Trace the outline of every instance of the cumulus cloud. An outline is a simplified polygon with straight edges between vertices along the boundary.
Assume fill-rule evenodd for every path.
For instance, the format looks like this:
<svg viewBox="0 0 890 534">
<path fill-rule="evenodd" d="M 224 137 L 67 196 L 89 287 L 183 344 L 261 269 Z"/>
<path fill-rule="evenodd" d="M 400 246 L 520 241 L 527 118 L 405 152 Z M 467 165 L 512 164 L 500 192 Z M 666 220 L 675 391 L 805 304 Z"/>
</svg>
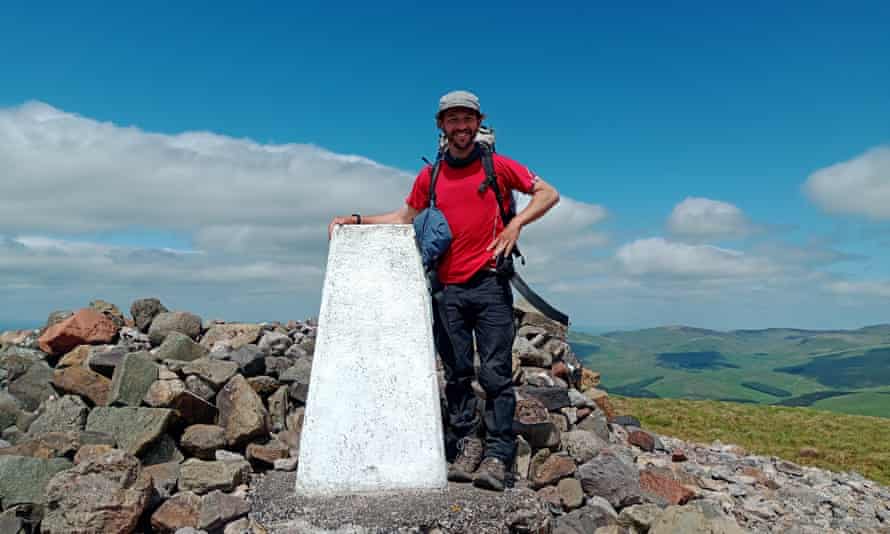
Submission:
<svg viewBox="0 0 890 534">
<path fill-rule="evenodd" d="M 327 224 L 336 213 L 382 213 L 401 207 L 416 173 L 385 166 L 361 156 L 338 154 L 307 144 L 267 144 L 205 132 L 189 132 L 171 135 L 98 121 L 36 101 L 0 110 L 0 276 L 0 293 L 16 291 L 21 302 L 34 302 L 39 287 L 45 302 L 53 290 L 79 291 L 83 302 L 112 290 L 128 298 L 185 294 L 187 287 L 198 304 L 221 298 L 220 294 L 284 294 L 256 303 L 255 310 L 294 310 L 308 315 L 316 312 L 327 251 Z M 605 243 L 606 237 L 594 227 L 606 216 L 605 208 L 564 197 L 556 209 L 523 233 L 522 244 L 541 273 L 553 258 L 563 258 L 581 273 L 587 268 L 578 256 Z M 133 228 L 148 236 L 157 231 L 182 237 L 188 251 L 147 247 L 126 241 Z M 109 246 L 94 236 L 109 235 L 128 246 Z"/>
<path fill-rule="evenodd" d="M 852 159 L 818 170 L 810 175 L 804 184 L 803 189 L 808 198 L 829 213 L 859 215 L 878 220 L 890 220 L 890 146 L 878 146 Z"/>
<path fill-rule="evenodd" d="M 749 234 L 755 229 L 743 212 L 733 204 L 700 197 L 688 197 L 674 207 L 668 219 L 668 228 L 674 234 L 696 238 L 716 238 L 739 237 Z"/>
<path fill-rule="evenodd" d="M 738 278 L 762 276 L 777 272 L 778 267 L 766 259 L 749 256 L 739 251 L 707 245 L 693 245 L 670 241 L 658 237 L 636 240 L 619 248 L 615 256 L 626 272 L 635 275 L 664 275 L 676 277 L 717 278 Z"/>
</svg>

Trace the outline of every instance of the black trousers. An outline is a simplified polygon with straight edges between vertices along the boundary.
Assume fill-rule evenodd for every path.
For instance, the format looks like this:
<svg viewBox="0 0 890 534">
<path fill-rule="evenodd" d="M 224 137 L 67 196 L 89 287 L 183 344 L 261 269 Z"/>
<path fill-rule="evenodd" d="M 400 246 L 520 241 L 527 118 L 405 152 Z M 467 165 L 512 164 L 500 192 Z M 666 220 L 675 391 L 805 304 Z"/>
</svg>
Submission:
<svg viewBox="0 0 890 534">
<path fill-rule="evenodd" d="M 478 433 L 480 429 L 478 410 L 479 400 L 470 386 L 475 376 L 474 361 L 474 343 L 480 357 L 479 383 L 487 395 L 482 411 L 485 430 L 486 455 L 502 460 L 510 468 L 515 454 L 515 435 L 513 429 L 513 419 L 516 405 L 512 380 L 512 346 L 515 333 L 513 319 L 513 297 L 508 280 L 489 271 L 481 271 L 466 283 L 446 285 L 434 299 L 434 339 L 445 369 L 447 407 L 446 448 L 449 458 L 453 458 L 457 441 L 464 437 Z"/>
</svg>

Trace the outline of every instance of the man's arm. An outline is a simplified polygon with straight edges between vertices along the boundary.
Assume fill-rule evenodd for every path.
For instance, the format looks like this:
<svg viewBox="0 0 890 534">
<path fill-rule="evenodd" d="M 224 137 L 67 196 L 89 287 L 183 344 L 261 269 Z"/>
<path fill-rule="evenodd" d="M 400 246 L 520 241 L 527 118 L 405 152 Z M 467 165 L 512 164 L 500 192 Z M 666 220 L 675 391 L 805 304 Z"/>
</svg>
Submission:
<svg viewBox="0 0 890 534">
<path fill-rule="evenodd" d="M 532 197 L 528 205 L 512 219 L 505 229 L 495 239 L 489 246 L 487 250 L 491 250 L 494 258 L 502 253 L 506 256 L 510 255 L 519 237 L 522 227 L 538 219 L 550 210 L 559 200 L 559 194 L 555 188 L 543 180 L 538 178 L 535 182 L 531 193 Z"/>
<path fill-rule="evenodd" d="M 411 224 L 419 212 L 407 204 L 398 210 L 383 214 L 366 216 L 361 216 L 361 224 Z M 357 224 L 358 220 L 354 215 L 340 217 L 335 217 L 329 225 L 329 240 L 333 231 L 334 225 L 353 224 Z"/>
</svg>

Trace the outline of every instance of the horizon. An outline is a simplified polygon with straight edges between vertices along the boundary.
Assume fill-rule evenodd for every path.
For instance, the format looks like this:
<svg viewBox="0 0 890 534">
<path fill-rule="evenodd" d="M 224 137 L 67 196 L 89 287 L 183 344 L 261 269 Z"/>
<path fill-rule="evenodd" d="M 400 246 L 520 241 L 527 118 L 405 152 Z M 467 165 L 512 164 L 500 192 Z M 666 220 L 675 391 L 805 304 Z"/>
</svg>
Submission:
<svg viewBox="0 0 890 534">
<path fill-rule="evenodd" d="M 890 318 L 890 75 L 886 59 L 890 54 L 890 3 L 866 1 L 853 6 L 800 4 L 728 6 L 692 1 L 670 6 L 527 5 L 490 2 L 473 9 L 486 38 L 431 37 L 430 24 L 442 20 L 439 8 L 406 5 L 390 13 L 373 6 L 269 3 L 251 8 L 223 1 L 209 8 L 59 3 L 50 10 L 13 5 L 0 22 L 0 44 L 8 54 L 0 96 L 0 325 L 21 320 L 42 324 L 51 310 L 81 308 L 99 297 L 126 309 L 136 298 L 157 297 L 171 310 L 188 310 L 204 317 L 248 322 L 317 316 L 327 251 L 326 225 L 334 215 L 386 212 L 401 206 L 421 165 L 420 157 L 434 154 L 437 137 L 433 116 L 439 96 L 458 87 L 475 91 L 498 136 L 498 151 L 528 166 L 562 193 L 558 207 L 523 230 L 520 243 L 528 261 L 521 274 L 549 302 L 570 316 L 575 329 L 632 330 L 679 324 L 720 331 L 774 328 L 813 330 L 857 329 Z"/>
</svg>

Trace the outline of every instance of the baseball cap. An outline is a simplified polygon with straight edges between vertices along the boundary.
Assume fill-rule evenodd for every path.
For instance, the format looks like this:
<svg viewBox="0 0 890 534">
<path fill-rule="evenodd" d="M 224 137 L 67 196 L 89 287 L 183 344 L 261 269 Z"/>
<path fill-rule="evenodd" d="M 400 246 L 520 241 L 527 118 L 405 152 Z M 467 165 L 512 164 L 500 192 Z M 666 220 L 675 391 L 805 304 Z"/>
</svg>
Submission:
<svg viewBox="0 0 890 534">
<path fill-rule="evenodd" d="M 436 116 L 437 118 L 446 110 L 454 108 L 467 108 L 475 111 L 481 113 L 479 100 L 477 96 L 470 92 L 462 90 L 458 90 L 447 93 L 440 98 L 438 110 Z"/>
</svg>

